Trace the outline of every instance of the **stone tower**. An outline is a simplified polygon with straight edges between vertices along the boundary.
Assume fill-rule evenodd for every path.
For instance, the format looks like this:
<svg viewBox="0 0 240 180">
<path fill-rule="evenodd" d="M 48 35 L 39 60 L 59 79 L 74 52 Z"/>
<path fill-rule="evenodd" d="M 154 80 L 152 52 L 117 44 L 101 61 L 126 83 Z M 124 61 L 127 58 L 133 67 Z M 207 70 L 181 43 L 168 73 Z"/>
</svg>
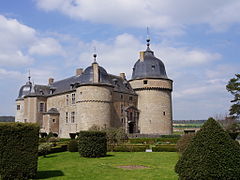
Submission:
<svg viewBox="0 0 240 180">
<path fill-rule="evenodd" d="M 80 77 L 80 81 L 79 85 L 76 90 L 76 110 L 77 114 L 78 130 L 87 130 L 94 125 L 96 125 L 102 128 L 107 128 L 111 127 L 112 97 L 113 86 L 110 79 L 108 74 L 104 68 L 98 65 L 96 61 L 96 54 L 94 54 L 94 61 L 91 66 L 86 68 L 83 73 Z"/>
<path fill-rule="evenodd" d="M 172 97 L 171 99 L 172 85 L 173 81 L 167 77 L 164 65 L 162 61 L 154 56 L 154 52 L 149 48 L 150 39 L 147 39 L 147 49 L 140 53 L 140 58 L 135 64 L 133 69 L 132 78 L 129 82 L 134 90 L 138 95 L 139 122 L 140 134 L 172 134 Z"/>
</svg>

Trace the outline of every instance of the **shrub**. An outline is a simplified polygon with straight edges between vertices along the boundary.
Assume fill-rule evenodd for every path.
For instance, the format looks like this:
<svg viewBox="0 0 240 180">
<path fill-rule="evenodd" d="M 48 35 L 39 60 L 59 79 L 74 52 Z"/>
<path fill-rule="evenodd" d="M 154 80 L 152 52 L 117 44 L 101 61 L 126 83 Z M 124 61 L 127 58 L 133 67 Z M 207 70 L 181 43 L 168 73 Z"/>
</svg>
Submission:
<svg viewBox="0 0 240 180">
<path fill-rule="evenodd" d="M 51 145 L 48 143 L 43 143 L 39 145 L 38 149 L 38 153 L 39 155 L 43 155 L 45 158 L 46 156 L 50 151 L 51 149 Z"/>
<path fill-rule="evenodd" d="M 178 141 L 176 145 L 176 147 L 178 151 L 178 152 L 183 153 L 191 141 L 192 139 L 195 135 L 195 133 L 188 133 L 190 134 L 186 134 L 181 137 Z"/>
<path fill-rule="evenodd" d="M 37 171 L 38 151 L 39 129 L 38 125 L 27 123 L 0 123 L 0 175 L 2 180 L 11 179 L 25 179 L 32 178 L 36 175 Z"/>
<path fill-rule="evenodd" d="M 154 147 L 152 147 L 152 151 L 155 152 L 176 152 L 177 150 L 175 145 L 158 145 Z"/>
<path fill-rule="evenodd" d="M 107 150 L 107 141 L 106 134 L 105 132 L 97 131 L 80 131 L 79 136 L 79 152 L 81 156 L 86 157 L 99 157 L 106 156 Z"/>
<path fill-rule="evenodd" d="M 114 147 L 113 147 L 112 151 L 117 152 L 146 152 L 144 151 L 150 147 L 147 145 L 118 145 Z"/>
<path fill-rule="evenodd" d="M 68 147 L 68 151 L 71 152 L 78 152 L 78 141 L 76 140 L 71 140 L 70 142 L 69 140 Z"/>
<path fill-rule="evenodd" d="M 49 144 L 50 142 L 52 146 L 56 146 L 57 144 L 58 141 L 59 143 L 59 138 L 55 137 L 50 137 L 48 140 Z"/>
<path fill-rule="evenodd" d="M 75 139 L 77 135 L 77 133 L 69 133 L 71 139 Z"/>
<path fill-rule="evenodd" d="M 221 127 L 213 118 L 209 118 L 207 122 L 205 122 L 200 131 L 197 132 L 196 135 L 191 142 L 180 158 L 175 167 L 175 171 L 179 174 L 179 179 L 200 179 L 198 180 L 207 179 L 239 179 L 240 175 L 240 146 L 233 140 L 231 138 L 226 131 L 224 131 Z"/>
</svg>

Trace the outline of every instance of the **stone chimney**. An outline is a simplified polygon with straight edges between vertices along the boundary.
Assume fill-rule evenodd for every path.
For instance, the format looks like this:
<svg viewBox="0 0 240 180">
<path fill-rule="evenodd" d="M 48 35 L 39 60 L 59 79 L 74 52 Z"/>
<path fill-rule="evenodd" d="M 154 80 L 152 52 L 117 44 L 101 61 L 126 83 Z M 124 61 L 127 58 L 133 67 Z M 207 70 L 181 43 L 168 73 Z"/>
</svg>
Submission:
<svg viewBox="0 0 240 180">
<path fill-rule="evenodd" d="M 78 68 L 77 70 L 76 68 L 76 76 L 80 76 L 83 72 L 83 69 L 82 68 Z"/>
<path fill-rule="evenodd" d="M 92 63 L 93 69 L 93 83 L 99 83 L 99 68 L 97 63 Z"/>
<path fill-rule="evenodd" d="M 49 86 L 50 85 L 54 83 L 54 78 L 49 78 L 48 81 Z"/>
<path fill-rule="evenodd" d="M 120 77 L 123 79 L 126 79 L 126 77 L 125 73 L 120 73 Z"/>
<path fill-rule="evenodd" d="M 144 51 L 140 51 L 140 61 L 144 61 Z"/>
</svg>

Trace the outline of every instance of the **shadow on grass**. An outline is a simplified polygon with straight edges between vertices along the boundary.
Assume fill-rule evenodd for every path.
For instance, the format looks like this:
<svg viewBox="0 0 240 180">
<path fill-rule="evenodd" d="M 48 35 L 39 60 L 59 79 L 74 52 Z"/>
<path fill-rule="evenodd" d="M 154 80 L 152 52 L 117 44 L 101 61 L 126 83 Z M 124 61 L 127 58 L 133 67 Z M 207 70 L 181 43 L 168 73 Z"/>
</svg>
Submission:
<svg viewBox="0 0 240 180">
<path fill-rule="evenodd" d="M 50 170 L 46 171 L 38 171 L 37 174 L 36 178 L 33 179 L 45 179 L 49 178 L 54 177 L 64 176 L 64 173 L 62 171 L 58 170 Z"/>
</svg>

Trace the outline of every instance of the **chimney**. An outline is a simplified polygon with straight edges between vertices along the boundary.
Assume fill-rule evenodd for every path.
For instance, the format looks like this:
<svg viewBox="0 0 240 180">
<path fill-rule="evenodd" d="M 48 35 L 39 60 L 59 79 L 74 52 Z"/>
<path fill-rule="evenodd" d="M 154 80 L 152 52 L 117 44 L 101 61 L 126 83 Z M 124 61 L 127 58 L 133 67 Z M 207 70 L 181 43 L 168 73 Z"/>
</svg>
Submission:
<svg viewBox="0 0 240 180">
<path fill-rule="evenodd" d="M 49 85 L 53 84 L 54 80 L 54 78 L 50 78 L 49 77 L 48 82 Z"/>
<path fill-rule="evenodd" d="M 83 72 L 83 69 L 82 68 L 78 68 L 77 70 L 76 68 L 76 76 L 80 76 Z"/>
<path fill-rule="evenodd" d="M 97 63 L 92 63 L 93 69 L 93 83 L 99 83 L 99 68 Z"/>
<path fill-rule="evenodd" d="M 140 51 L 140 61 L 144 61 L 144 51 Z"/>
<path fill-rule="evenodd" d="M 120 73 L 120 77 L 123 79 L 126 79 L 126 77 L 125 73 Z"/>
</svg>

